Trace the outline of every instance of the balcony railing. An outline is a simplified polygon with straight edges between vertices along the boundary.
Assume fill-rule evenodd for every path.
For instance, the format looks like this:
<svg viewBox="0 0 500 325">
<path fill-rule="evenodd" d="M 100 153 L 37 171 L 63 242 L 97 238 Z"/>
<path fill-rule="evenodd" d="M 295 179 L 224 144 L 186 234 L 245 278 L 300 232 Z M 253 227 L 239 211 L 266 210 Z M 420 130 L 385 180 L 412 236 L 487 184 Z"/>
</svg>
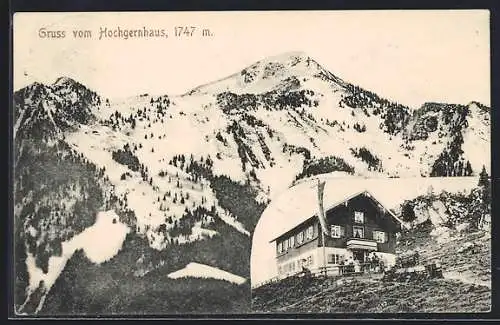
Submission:
<svg viewBox="0 0 500 325">
<path fill-rule="evenodd" d="M 361 249 L 368 250 L 377 251 L 378 248 L 377 243 L 375 240 L 373 240 L 365 238 L 349 238 L 347 241 L 347 249 Z"/>
<path fill-rule="evenodd" d="M 363 275 L 380 274 L 384 272 L 384 266 L 376 263 L 364 262 L 366 263 L 360 263 L 356 265 L 333 265 L 322 267 L 317 267 L 305 270 L 298 270 L 284 273 L 276 277 L 275 281 L 276 280 L 282 279 L 294 276 L 305 276 L 308 274 L 315 277 L 327 277 L 338 276 L 359 275 Z"/>
</svg>

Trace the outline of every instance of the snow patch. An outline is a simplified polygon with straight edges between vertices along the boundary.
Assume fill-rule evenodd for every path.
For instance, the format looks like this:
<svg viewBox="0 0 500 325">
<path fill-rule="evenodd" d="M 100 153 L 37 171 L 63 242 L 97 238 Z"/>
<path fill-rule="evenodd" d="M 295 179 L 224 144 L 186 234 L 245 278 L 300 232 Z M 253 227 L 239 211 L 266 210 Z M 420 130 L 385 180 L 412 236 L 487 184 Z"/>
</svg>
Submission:
<svg viewBox="0 0 500 325">
<path fill-rule="evenodd" d="M 228 213 L 224 211 L 225 212 L 220 213 L 220 217 L 222 221 L 223 221 L 234 228 L 238 231 L 245 235 L 250 236 L 250 235 L 249 231 L 246 230 L 243 225 L 232 216 Z"/>
<path fill-rule="evenodd" d="M 30 293 L 34 291 L 43 280 L 48 293 L 67 263 L 77 249 L 83 249 L 86 255 L 93 263 L 100 264 L 114 257 L 121 248 L 126 236 L 130 230 L 128 226 L 120 222 L 118 217 L 114 211 L 109 211 L 98 213 L 94 224 L 69 240 L 62 243 L 62 256 L 50 256 L 48 266 L 48 272 L 44 273 L 41 269 L 36 266 L 35 257 L 29 252 L 27 252 L 26 263 L 29 275 L 28 298 Z M 42 308 L 44 299 L 42 298 L 35 312 L 37 312 Z"/>
<path fill-rule="evenodd" d="M 169 274 L 168 275 L 169 278 L 174 279 L 190 277 L 201 278 L 210 278 L 219 280 L 223 280 L 240 285 L 246 282 L 245 278 L 217 268 L 203 264 L 195 263 L 194 262 L 189 264 L 184 268 Z"/>
</svg>

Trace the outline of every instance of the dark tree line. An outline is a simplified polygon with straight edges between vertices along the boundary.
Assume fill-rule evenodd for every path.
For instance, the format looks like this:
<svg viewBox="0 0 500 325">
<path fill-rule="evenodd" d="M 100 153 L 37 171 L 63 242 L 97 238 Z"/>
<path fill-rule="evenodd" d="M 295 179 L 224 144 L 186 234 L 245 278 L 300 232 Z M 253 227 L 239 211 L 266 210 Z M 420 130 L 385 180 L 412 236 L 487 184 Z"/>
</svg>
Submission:
<svg viewBox="0 0 500 325">
<path fill-rule="evenodd" d="M 189 160 L 187 160 L 184 154 L 179 155 L 175 155 L 169 162 L 169 164 L 179 168 L 192 176 L 192 180 L 197 184 L 200 178 L 210 179 L 212 175 L 211 170 L 213 166 L 213 161 L 209 154 L 205 159 L 202 155 L 197 161 L 191 153 Z"/>
<path fill-rule="evenodd" d="M 359 148 L 355 149 L 351 148 L 350 150 L 352 154 L 356 157 L 360 159 L 368 164 L 368 169 L 374 171 L 382 171 L 383 169 L 381 160 L 376 156 L 370 152 L 367 148 L 363 147 Z"/>
<path fill-rule="evenodd" d="M 243 171 L 246 171 L 247 167 L 247 163 L 251 165 L 252 167 L 257 168 L 261 165 L 260 164 L 256 156 L 252 150 L 245 142 L 246 136 L 245 132 L 240 124 L 235 121 L 227 127 L 227 132 L 233 135 L 233 138 L 237 145 L 238 154 L 241 162 Z"/>
<path fill-rule="evenodd" d="M 305 160 L 309 160 L 311 159 L 311 155 L 310 151 L 306 148 L 304 147 L 287 144 L 285 143 L 283 146 L 282 152 L 284 153 L 288 152 L 291 156 L 292 153 L 300 154 L 303 155 L 303 156 Z"/>
<path fill-rule="evenodd" d="M 192 229 L 197 222 L 201 222 L 203 228 L 213 230 L 217 229 L 217 225 L 224 222 L 220 218 L 214 205 L 209 210 L 202 206 L 199 206 L 192 210 L 186 208 L 183 214 L 180 218 L 173 221 L 171 228 L 169 231 L 171 237 L 188 236 L 192 234 Z"/>
<path fill-rule="evenodd" d="M 115 151 L 112 152 L 112 158 L 117 162 L 128 167 L 130 170 L 134 171 L 138 171 L 141 169 L 141 165 L 139 160 L 131 150 L 129 145 L 128 143 L 124 145 L 123 149 L 119 149 Z"/>
<path fill-rule="evenodd" d="M 383 131 L 393 135 L 397 134 L 403 131 L 409 123 L 410 117 L 410 109 L 406 106 L 380 97 L 375 93 L 365 90 L 358 86 L 347 84 L 346 87 L 347 91 L 347 95 L 343 95 L 339 103 L 340 107 L 348 106 L 349 107 L 362 109 L 366 116 L 371 116 L 367 109 L 372 108 L 372 115 L 380 115 L 383 121 L 380 127 Z"/>
<path fill-rule="evenodd" d="M 314 91 L 308 89 L 296 90 L 289 90 L 277 89 L 261 94 L 240 94 L 240 95 L 230 92 L 224 92 L 217 94 L 217 105 L 227 114 L 233 114 L 255 110 L 260 106 L 264 107 L 267 110 L 274 110 L 295 109 L 303 106 L 310 107 L 318 107 L 319 101 L 310 99 L 315 95 Z"/>
<path fill-rule="evenodd" d="M 138 121 L 149 122 L 147 126 L 149 128 L 151 128 L 151 122 L 155 123 L 159 121 L 163 123 L 169 107 L 171 103 L 170 99 L 166 96 L 162 96 L 155 99 L 152 97 L 150 101 L 150 107 L 145 107 L 137 109 L 132 113 L 127 116 L 125 116 L 121 113 L 117 111 L 110 115 L 110 117 L 105 120 L 101 120 L 101 124 L 112 127 L 113 130 L 119 129 L 123 126 L 128 126 L 132 129 L 135 129 Z"/>
<path fill-rule="evenodd" d="M 432 166 L 430 176 L 436 177 L 457 176 L 471 176 L 473 172 L 471 165 L 469 161 L 465 161 L 463 157 L 463 151 L 462 147 L 463 141 L 463 137 L 461 132 L 457 132 L 454 136 L 452 140 L 438 157 Z"/>
<path fill-rule="evenodd" d="M 328 157 L 317 158 L 313 158 L 309 160 L 304 160 L 303 170 L 296 176 L 296 180 L 316 175 L 334 172 L 335 171 L 343 171 L 353 175 L 355 169 L 341 158 L 334 156 L 326 156 Z"/>
</svg>

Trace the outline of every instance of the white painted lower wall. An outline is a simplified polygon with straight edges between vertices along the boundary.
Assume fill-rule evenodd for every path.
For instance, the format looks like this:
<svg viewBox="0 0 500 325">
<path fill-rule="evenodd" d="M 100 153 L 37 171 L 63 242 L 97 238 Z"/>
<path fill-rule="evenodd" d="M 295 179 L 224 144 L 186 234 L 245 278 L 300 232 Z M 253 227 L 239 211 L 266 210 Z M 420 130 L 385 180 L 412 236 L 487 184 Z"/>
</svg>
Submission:
<svg viewBox="0 0 500 325">
<path fill-rule="evenodd" d="M 327 275 L 331 276 L 339 274 L 338 264 L 328 263 L 328 256 L 331 254 L 336 254 L 340 256 L 340 259 L 348 260 L 349 258 L 353 258 L 353 251 L 344 248 L 324 247 L 317 247 L 307 252 L 297 256 L 292 259 L 282 262 L 278 264 L 278 278 L 285 278 L 298 273 L 302 272 L 302 260 L 306 260 L 304 266 L 308 268 L 312 273 L 318 272 L 324 267 L 328 268 Z M 378 252 L 374 252 L 378 257 L 379 259 L 383 261 L 385 266 L 388 267 L 394 266 L 396 257 L 394 254 Z"/>
<path fill-rule="evenodd" d="M 294 274 L 301 272 L 303 263 L 302 260 L 306 260 L 304 266 L 310 270 L 314 270 L 318 269 L 320 261 L 318 259 L 318 249 L 316 248 L 310 250 L 291 259 L 282 262 L 278 264 L 278 278 L 285 278 Z"/>
</svg>

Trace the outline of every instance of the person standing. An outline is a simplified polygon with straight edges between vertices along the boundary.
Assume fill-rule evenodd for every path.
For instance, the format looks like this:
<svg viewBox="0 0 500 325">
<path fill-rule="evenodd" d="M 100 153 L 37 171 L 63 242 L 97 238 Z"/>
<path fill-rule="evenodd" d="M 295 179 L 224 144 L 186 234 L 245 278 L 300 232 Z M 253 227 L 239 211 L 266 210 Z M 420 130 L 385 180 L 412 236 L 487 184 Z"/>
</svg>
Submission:
<svg viewBox="0 0 500 325">
<path fill-rule="evenodd" d="M 359 273 L 360 271 L 360 261 L 358 259 L 354 259 L 354 272 Z"/>
<path fill-rule="evenodd" d="M 342 275 L 344 274 L 345 264 L 345 260 L 343 257 L 339 263 L 339 274 Z"/>
</svg>

